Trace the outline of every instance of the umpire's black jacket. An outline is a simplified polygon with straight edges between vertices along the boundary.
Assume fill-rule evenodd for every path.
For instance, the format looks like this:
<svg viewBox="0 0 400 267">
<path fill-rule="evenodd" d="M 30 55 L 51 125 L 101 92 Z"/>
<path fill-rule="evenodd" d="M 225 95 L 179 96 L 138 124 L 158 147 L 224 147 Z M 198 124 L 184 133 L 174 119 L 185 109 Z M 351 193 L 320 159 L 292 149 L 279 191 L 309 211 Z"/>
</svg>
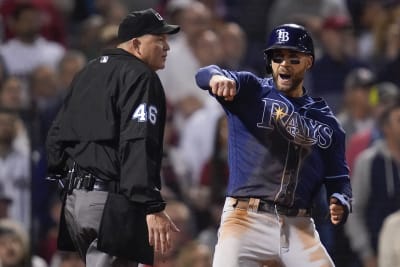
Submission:
<svg viewBox="0 0 400 267">
<path fill-rule="evenodd" d="M 161 211 L 165 208 L 165 203 L 162 198 L 160 192 L 161 187 L 160 176 L 166 110 L 164 90 L 156 73 L 140 60 L 122 49 L 111 49 L 105 51 L 100 57 L 92 61 L 76 76 L 71 85 L 70 91 L 49 132 L 46 144 L 48 156 L 49 173 L 60 173 L 64 167 L 66 157 L 74 160 L 81 168 L 102 179 L 120 180 L 120 192 L 133 201 L 146 204 L 148 214 Z"/>
</svg>

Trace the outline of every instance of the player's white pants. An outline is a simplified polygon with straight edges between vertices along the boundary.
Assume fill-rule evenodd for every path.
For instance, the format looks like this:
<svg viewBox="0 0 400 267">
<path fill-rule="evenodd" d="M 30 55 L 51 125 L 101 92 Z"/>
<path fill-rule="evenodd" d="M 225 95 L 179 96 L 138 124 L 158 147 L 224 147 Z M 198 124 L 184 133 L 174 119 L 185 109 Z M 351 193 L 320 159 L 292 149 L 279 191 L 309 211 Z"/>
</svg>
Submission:
<svg viewBox="0 0 400 267">
<path fill-rule="evenodd" d="M 309 217 L 291 217 L 265 212 L 257 212 L 246 209 L 233 208 L 234 199 L 228 198 L 225 203 L 221 220 L 221 224 L 218 233 L 218 242 L 215 249 L 213 267 L 305 267 L 334 267 L 333 262 L 321 242 L 315 227 L 313 219 Z"/>
</svg>

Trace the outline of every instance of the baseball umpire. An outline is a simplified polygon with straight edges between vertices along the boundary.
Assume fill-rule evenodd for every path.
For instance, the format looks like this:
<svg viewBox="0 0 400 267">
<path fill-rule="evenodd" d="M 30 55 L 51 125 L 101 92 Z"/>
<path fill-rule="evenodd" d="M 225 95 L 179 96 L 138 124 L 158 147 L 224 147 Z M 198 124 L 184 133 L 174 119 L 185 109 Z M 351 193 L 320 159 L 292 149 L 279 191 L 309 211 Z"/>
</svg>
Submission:
<svg viewBox="0 0 400 267">
<path fill-rule="evenodd" d="M 165 253 L 171 246 L 170 231 L 179 231 L 164 210 L 166 204 L 161 195 L 160 169 L 161 165 L 166 109 L 164 90 L 155 71 L 164 68 L 168 49 L 168 35 L 179 32 L 179 26 L 167 24 L 160 15 L 152 9 L 130 12 L 119 25 L 118 36 L 120 43 L 116 48 L 107 50 L 99 57 L 91 61 L 73 80 L 69 93 L 49 132 L 47 142 L 49 173 L 63 175 L 66 169 L 69 176 L 59 181 L 63 184 L 67 184 L 59 240 L 59 249 L 76 249 L 88 266 L 135 266 L 138 262 L 151 264 L 153 260 L 153 249 Z"/>
<path fill-rule="evenodd" d="M 264 51 L 267 71 L 271 78 L 260 78 L 249 72 L 239 72 L 222 69 L 214 65 L 201 68 L 196 75 L 196 80 L 199 87 L 206 90 L 217 99 L 227 114 L 229 129 L 228 157 L 230 173 L 227 195 L 221 219 L 213 265 L 215 267 L 260 266 L 311 267 L 334 266 L 333 262 L 320 240 L 311 215 L 312 200 L 322 185 L 326 185 L 329 203 L 331 222 L 336 225 L 344 223 L 351 209 L 351 200 L 352 194 L 345 154 L 345 134 L 328 106 L 323 99 L 310 97 L 303 86 L 304 74 L 312 67 L 314 60 L 314 51 L 312 38 L 305 28 L 296 24 L 285 24 L 277 27 L 271 32 L 267 46 Z"/>
</svg>

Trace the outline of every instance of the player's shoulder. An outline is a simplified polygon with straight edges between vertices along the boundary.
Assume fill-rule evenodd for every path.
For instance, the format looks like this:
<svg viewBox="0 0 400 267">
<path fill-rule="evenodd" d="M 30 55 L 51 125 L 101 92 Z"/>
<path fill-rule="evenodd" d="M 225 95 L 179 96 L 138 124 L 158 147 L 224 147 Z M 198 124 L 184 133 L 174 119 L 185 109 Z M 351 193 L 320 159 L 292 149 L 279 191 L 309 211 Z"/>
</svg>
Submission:
<svg viewBox="0 0 400 267">
<path fill-rule="evenodd" d="M 302 107 L 307 109 L 307 113 L 306 111 L 307 116 L 319 121 L 327 125 L 334 130 L 335 131 L 333 131 L 336 136 L 342 135 L 344 139 L 344 137 L 345 133 L 339 121 L 327 103 L 323 98 L 317 97 L 309 97 L 308 103 L 304 106 Z"/>
<path fill-rule="evenodd" d="M 315 116 L 328 117 L 332 118 L 336 118 L 330 107 L 324 99 L 320 97 L 314 97 L 306 95 L 306 104 L 302 107 L 308 110 L 308 112 L 312 112 Z"/>
<path fill-rule="evenodd" d="M 263 88 L 265 91 L 265 89 L 270 90 L 274 88 L 274 83 L 272 78 L 270 77 L 262 77 L 258 76 L 255 74 L 250 72 L 248 76 L 253 81 L 255 86 Z"/>
</svg>

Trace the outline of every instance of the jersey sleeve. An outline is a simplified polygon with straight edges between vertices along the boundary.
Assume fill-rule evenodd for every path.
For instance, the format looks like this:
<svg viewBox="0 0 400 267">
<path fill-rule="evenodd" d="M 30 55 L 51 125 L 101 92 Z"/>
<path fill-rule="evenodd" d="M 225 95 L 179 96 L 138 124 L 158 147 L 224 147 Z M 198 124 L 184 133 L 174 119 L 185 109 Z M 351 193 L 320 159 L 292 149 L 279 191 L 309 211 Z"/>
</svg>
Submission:
<svg viewBox="0 0 400 267">
<path fill-rule="evenodd" d="M 258 92 L 259 94 L 261 80 L 251 73 L 246 71 L 232 71 L 223 69 L 216 65 L 210 65 L 199 69 L 195 77 L 198 87 L 204 90 L 208 90 L 212 96 L 210 85 L 209 84 L 212 76 L 217 75 L 221 75 L 231 79 L 236 82 L 237 95 L 235 97 L 235 99 L 242 96 L 239 95 L 246 95 L 245 97 L 254 99 Z M 222 103 L 230 103 L 236 101 L 224 101 L 224 97 L 216 97 L 217 100 Z M 241 88 L 248 88 L 248 90 L 241 90 Z"/>
<path fill-rule="evenodd" d="M 165 209 L 165 204 L 160 193 L 161 188 L 160 175 L 162 152 L 163 131 L 165 123 L 165 95 L 161 84 L 157 76 L 150 73 L 143 73 L 124 91 L 120 95 L 118 105 L 121 113 L 119 149 L 120 165 L 120 189 L 122 193 L 126 195 L 133 201 L 144 203 L 147 205 L 149 213 L 157 212 Z"/>
<path fill-rule="evenodd" d="M 223 72 L 223 70 L 219 67 L 215 65 L 210 65 L 199 69 L 197 73 L 196 74 L 195 79 L 198 86 L 200 88 L 204 90 L 209 90 L 211 89 L 209 85 L 209 83 L 213 75 L 224 75 Z"/>
<path fill-rule="evenodd" d="M 337 198 L 341 204 L 347 207 L 347 211 L 351 213 L 351 206 L 352 192 L 350 180 L 349 175 L 349 170 L 345 156 L 345 133 L 338 124 L 333 127 L 334 129 L 333 142 L 329 148 L 324 151 L 323 156 L 325 163 L 326 168 L 325 171 L 325 183 L 327 187 L 328 196 Z"/>
</svg>

